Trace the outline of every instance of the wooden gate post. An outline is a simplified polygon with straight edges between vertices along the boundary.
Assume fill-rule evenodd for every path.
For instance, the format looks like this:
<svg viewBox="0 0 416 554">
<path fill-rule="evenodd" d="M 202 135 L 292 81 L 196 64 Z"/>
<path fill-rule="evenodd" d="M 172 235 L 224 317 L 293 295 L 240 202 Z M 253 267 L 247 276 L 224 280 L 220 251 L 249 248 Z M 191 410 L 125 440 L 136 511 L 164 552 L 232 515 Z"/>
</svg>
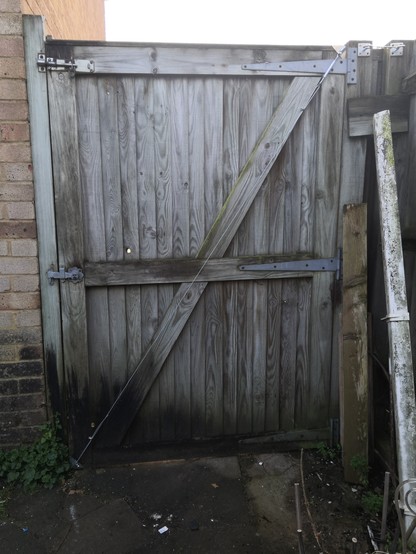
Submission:
<svg viewBox="0 0 416 554">
<path fill-rule="evenodd" d="M 357 483 L 363 482 L 367 478 L 368 464 L 368 357 L 367 334 L 367 204 L 350 204 L 344 206 L 343 229 L 343 270 L 342 347 L 342 363 L 340 383 L 341 435 L 343 454 L 344 477 L 346 481 Z"/>
</svg>

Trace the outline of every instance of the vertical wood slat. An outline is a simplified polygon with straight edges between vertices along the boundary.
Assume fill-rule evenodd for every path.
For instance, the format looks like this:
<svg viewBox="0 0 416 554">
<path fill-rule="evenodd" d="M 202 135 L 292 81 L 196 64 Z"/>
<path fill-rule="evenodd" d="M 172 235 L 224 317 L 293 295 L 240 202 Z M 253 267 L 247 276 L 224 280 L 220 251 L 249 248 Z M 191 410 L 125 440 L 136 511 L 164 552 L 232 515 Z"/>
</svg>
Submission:
<svg viewBox="0 0 416 554">
<path fill-rule="evenodd" d="M 123 229 L 122 224 L 119 147 L 118 101 L 119 87 L 117 78 L 107 78 L 99 81 L 98 93 L 100 116 L 101 158 L 102 172 L 102 187 L 105 234 L 105 257 L 107 261 L 116 261 L 123 260 Z M 112 402 L 125 381 L 127 361 L 126 350 L 126 321 L 125 292 L 123 287 L 111 287 L 107 293 L 108 319 L 109 329 L 108 333 L 110 356 L 110 363 L 106 360 L 107 368 L 107 376 L 110 402 Z M 103 353 L 106 349 L 105 344 L 103 349 Z"/>
<path fill-rule="evenodd" d="M 77 105 L 78 135 L 81 198 L 85 217 L 83 218 L 84 250 L 83 256 L 91 261 L 106 260 L 106 234 L 101 147 L 101 139 L 106 140 L 105 132 L 108 126 L 107 110 L 100 110 L 100 103 L 105 95 L 105 91 L 98 92 L 103 83 L 91 77 L 78 83 L 76 95 Z M 88 335 L 89 379 L 91 410 L 91 422 L 94 426 L 104 417 L 107 405 L 112 401 L 110 389 L 111 377 L 109 373 L 111 356 L 110 349 L 108 299 L 107 289 L 101 287 L 88 290 L 86 296 Z"/>
<path fill-rule="evenodd" d="M 139 224 L 137 206 L 139 202 L 137 187 L 138 178 L 136 163 L 136 127 L 141 130 L 141 126 L 135 119 L 135 113 L 138 117 L 146 110 L 140 111 L 136 110 L 135 95 L 135 82 L 130 78 L 125 77 L 118 82 L 117 121 L 118 121 L 120 186 L 121 202 L 122 229 L 123 251 L 123 259 L 139 260 L 141 244 L 139 238 L 145 234 L 143 228 L 139 228 Z M 134 368 L 135 361 L 142 353 L 141 341 L 136 338 L 140 336 L 141 322 L 141 303 L 140 286 L 128 286 L 125 293 L 126 311 L 126 354 L 127 360 L 124 379 L 120 385 L 124 385 Z M 140 169 L 140 154 L 144 149 L 140 148 L 138 152 L 138 159 L 137 164 Z M 146 134 L 144 130 L 140 134 L 141 140 L 145 141 Z"/>
<path fill-rule="evenodd" d="M 341 410 L 341 427 L 343 454 L 344 478 L 350 482 L 361 483 L 364 477 L 362 468 L 368 466 L 368 359 L 367 336 L 367 210 L 365 204 L 349 204 L 344 207 L 343 238 L 343 287 L 342 332 L 343 337 L 342 350 L 342 370 L 340 382 Z M 354 460 L 360 463 L 354 465 Z"/>
<path fill-rule="evenodd" d="M 317 183 L 315 201 L 314 253 L 318 257 L 334 256 L 337 248 L 336 233 L 338 226 L 339 185 L 341 166 L 341 157 L 343 121 L 339 116 L 339 106 L 344 104 L 345 78 L 329 74 L 323 84 L 321 90 L 320 122 L 317 158 Z M 331 295 L 331 288 L 334 282 L 334 276 L 329 273 L 318 273 L 313 280 L 311 313 L 314 314 L 315 321 L 311 329 L 311 350 L 310 367 L 314 369 L 309 378 L 310 388 L 309 392 L 310 408 L 307 418 L 310 425 L 318 427 L 329 423 L 329 413 L 328 400 L 331 389 L 331 361 L 333 301 Z"/>
<path fill-rule="evenodd" d="M 35 61 L 38 53 L 44 49 L 43 19 L 39 16 L 23 16 L 24 39 L 29 110 L 36 216 L 39 262 L 40 286 L 42 301 L 42 327 L 45 369 L 47 384 L 48 403 L 53 413 L 59 413 L 65 419 L 65 400 L 64 373 L 62 354 L 61 315 L 59 286 L 50 286 L 46 272 L 51 268 L 58 269 L 57 247 L 55 230 L 55 215 L 49 118 L 46 75 L 39 72 Z M 65 420 L 61 423 L 67 427 Z"/>
<path fill-rule="evenodd" d="M 183 79 L 174 79 L 171 84 L 171 95 L 170 99 L 172 128 L 171 148 L 172 202 L 172 258 L 181 258 L 189 256 L 190 231 L 189 208 L 189 145 L 188 138 L 189 122 L 188 99 L 188 81 Z M 191 405 L 190 328 L 188 324 L 183 330 L 176 344 L 173 352 L 174 360 L 174 407 L 175 439 L 179 440 L 191 437 Z"/>
<path fill-rule="evenodd" d="M 223 312 L 222 285 L 215 283 L 210 283 L 205 291 L 203 301 L 205 305 L 205 417 L 206 432 L 208 436 L 221 436 L 223 432 L 223 320 L 222 316 Z M 204 142 L 205 146 L 204 167 L 204 194 L 205 208 L 204 213 L 205 229 L 210 229 L 223 203 L 223 131 L 224 120 L 223 99 L 223 79 L 211 79 L 204 82 L 205 102 L 205 115 Z"/>
<path fill-rule="evenodd" d="M 54 181 L 55 185 L 56 219 L 60 223 L 57 227 L 59 263 L 67 267 L 82 266 L 84 255 L 83 233 L 67 233 L 68 229 L 83 229 L 81 200 L 75 89 L 75 81 L 69 73 L 51 72 L 48 76 L 48 85 L 50 116 L 53 123 L 51 130 Z M 82 283 L 75 284 L 66 282 L 61 285 L 61 293 L 64 365 L 69 397 L 69 419 L 71 431 L 72 447 L 75 451 L 84 445 L 90 433 L 89 424 L 89 392 L 88 349 L 85 289 Z M 66 109 L 61 109 L 63 101 Z"/>
<path fill-rule="evenodd" d="M 357 83 L 353 86 L 347 86 L 343 108 L 344 127 L 342 137 L 341 170 L 339 188 L 340 188 L 338 214 L 337 247 L 342 247 L 343 211 L 345 204 L 352 203 L 359 203 L 363 202 L 365 174 L 365 167 L 367 155 L 367 137 L 350 139 L 348 132 L 348 116 L 346 107 L 349 99 L 377 94 L 379 67 L 372 50 L 370 57 L 357 57 Z M 340 401 L 339 394 L 339 374 L 342 363 L 340 345 L 342 306 L 340 302 L 334 305 L 333 322 L 333 332 L 330 399 L 331 397 L 330 412 L 330 417 L 338 419 Z M 351 47 L 357 46 L 352 43 Z"/>
<path fill-rule="evenodd" d="M 203 79 L 193 79 L 188 83 L 189 137 L 189 235 L 189 255 L 195 257 L 203 241 L 205 234 L 205 214 L 204 187 L 200 185 L 204 180 L 204 140 L 206 111 L 205 106 L 204 83 Z M 199 301 L 189 322 L 191 346 L 191 431 L 193 437 L 206 437 L 205 404 L 206 393 L 205 384 L 205 303 Z"/>
<path fill-rule="evenodd" d="M 225 435 L 232 435 L 237 433 L 237 397 L 238 381 L 237 376 L 238 336 L 237 313 L 237 301 L 238 283 L 223 283 L 224 297 L 224 310 L 225 316 L 224 327 L 223 382 L 223 422 Z M 224 113 L 223 138 L 224 146 L 223 183 L 224 197 L 228 197 L 234 183 L 238 177 L 240 168 L 239 151 L 239 123 L 241 80 L 230 79 L 224 83 Z M 235 237 L 226 254 L 235 257 L 238 253 L 238 241 Z"/>
</svg>

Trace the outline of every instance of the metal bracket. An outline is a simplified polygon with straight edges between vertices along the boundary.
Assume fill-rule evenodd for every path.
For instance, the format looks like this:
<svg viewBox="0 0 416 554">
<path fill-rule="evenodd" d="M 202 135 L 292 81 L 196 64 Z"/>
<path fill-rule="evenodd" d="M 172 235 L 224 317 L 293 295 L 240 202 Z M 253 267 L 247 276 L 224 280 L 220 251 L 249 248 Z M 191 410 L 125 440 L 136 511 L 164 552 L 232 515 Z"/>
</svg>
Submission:
<svg viewBox="0 0 416 554">
<path fill-rule="evenodd" d="M 342 262 L 341 251 L 339 249 L 338 256 L 333 258 L 313 259 L 301 260 L 263 264 L 252 264 L 239 266 L 240 271 L 265 271 L 269 272 L 272 271 L 321 272 L 327 272 L 325 271 L 335 272 L 338 281 L 341 277 Z"/>
<path fill-rule="evenodd" d="M 403 56 L 404 54 L 404 43 L 400 42 L 393 42 L 388 45 L 388 47 L 390 50 L 390 56 L 392 57 L 396 57 Z"/>
<path fill-rule="evenodd" d="M 330 69 L 329 73 L 338 74 L 347 74 L 347 84 L 356 84 L 357 80 L 356 76 L 357 66 L 357 48 L 348 48 L 348 52 L 347 59 L 337 59 L 334 64 L 334 59 L 324 60 L 288 61 L 289 62 L 270 62 L 249 64 L 245 64 L 241 66 L 243 70 L 254 71 L 265 71 L 286 73 L 307 74 L 324 74 Z"/>
<path fill-rule="evenodd" d="M 39 72 L 54 71 L 68 71 L 72 73 L 95 73 L 95 64 L 93 60 L 67 59 L 60 59 L 48 57 L 43 53 L 38 53 L 37 62 Z"/>
<path fill-rule="evenodd" d="M 371 54 L 372 48 L 372 44 L 371 42 L 369 43 L 358 43 L 357 53 L 358 57 L 369 57 Z"/>
<path fill-rule="evenodd" d="M 84 277 L 84 275 L 81 269 L 76 267 L 70 267 L 66 272 L 64 266 L 60 266 L 58 272 L 51 270 L 50 269 L 47 273 L 48 280 L 50 285 L 53 285 L 55 280 L 67 281 L 71 281 L 75 283 L 81 282 Z"/>
</svg>

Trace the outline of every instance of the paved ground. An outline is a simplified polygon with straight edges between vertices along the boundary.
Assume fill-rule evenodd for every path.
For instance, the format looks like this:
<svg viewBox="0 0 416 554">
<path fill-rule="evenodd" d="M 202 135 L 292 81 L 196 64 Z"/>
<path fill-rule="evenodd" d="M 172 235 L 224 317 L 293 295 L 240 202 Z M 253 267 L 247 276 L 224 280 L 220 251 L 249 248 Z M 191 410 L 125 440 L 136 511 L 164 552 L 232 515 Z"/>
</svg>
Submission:
<svg viewBox="0 0 416 554">
<path fill-rule="evenodd" d="M 8 504 L 8 516 L 0 525 L 0 552 L 77 554 L 115 553 L 119 554 L 138 553 L 257 553 L 262 554 L 298 552 L 292 484 L 299 479 L 299 453 L 267 453 L 195 458 L 134 464 L 122 466 L 79 470 L 63 489 L 43 490 L 29 496 L 20 492 L 14 493 Z"/>
</svg>

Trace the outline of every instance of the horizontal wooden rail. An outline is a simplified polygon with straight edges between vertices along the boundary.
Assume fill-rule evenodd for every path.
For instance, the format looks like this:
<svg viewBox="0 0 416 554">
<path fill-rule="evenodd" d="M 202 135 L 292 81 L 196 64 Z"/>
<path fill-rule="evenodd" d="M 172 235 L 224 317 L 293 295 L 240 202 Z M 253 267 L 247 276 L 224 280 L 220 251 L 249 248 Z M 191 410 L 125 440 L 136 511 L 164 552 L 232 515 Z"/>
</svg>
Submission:
<svg viewBox="0 0 416 554">
<path fill-rule="evenodd" d="M 191 258 L 187 259 L 159 259 L 131 262 L 89 262 L 84 265 L 86 287 L 101 286 L 114 286 L 203 282 L 212 282 L 246 280 L 273 279 L 312 277 L 312 273 L 304 271 L 241 271 L 238 266 L 252 264 L 284 262 L 311 258 L 299 256 L 293 256 L 275 257 L 265 256 L 213 259 L 208 260 Z"/>
</svg>

